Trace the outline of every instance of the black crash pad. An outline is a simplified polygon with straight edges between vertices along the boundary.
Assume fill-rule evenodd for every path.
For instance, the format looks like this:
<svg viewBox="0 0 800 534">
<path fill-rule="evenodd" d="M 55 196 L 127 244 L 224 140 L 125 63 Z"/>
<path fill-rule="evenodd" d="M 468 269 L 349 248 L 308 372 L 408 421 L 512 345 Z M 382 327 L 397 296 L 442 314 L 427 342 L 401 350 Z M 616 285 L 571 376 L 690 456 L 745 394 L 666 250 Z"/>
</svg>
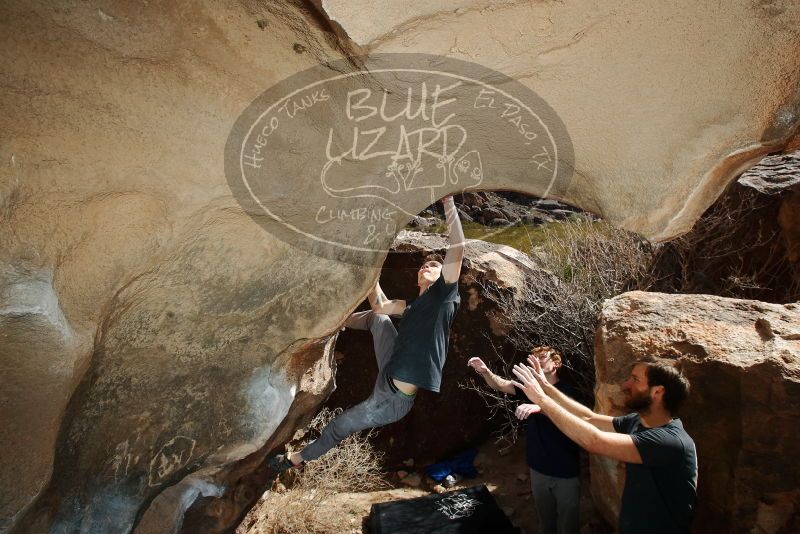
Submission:
<svg viewBox="0 0 800 534">
<path fill-rule="evenodd" d="M 498 506 L 494 498 L 485 485 L 440 494 L 434 494 L 412 499 L 373 504 L 367 524 L 369 534 L 420 534 L 425 533 L 448 534 L 518 534 L 519 530 L 513 526 L 508 518 Z"/>
</svg>

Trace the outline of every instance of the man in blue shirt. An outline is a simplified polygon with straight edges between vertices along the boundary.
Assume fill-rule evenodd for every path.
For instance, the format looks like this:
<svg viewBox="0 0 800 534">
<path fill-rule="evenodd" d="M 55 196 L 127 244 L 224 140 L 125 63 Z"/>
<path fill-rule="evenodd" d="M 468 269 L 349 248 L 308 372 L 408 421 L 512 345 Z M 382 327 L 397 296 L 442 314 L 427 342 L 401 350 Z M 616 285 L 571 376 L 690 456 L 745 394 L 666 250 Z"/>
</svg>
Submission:
<svg viewBox="0 0 800 534">
<path fill-rule="evenodd" d="M 579 447 L 554 425 L 535 404 L 526 403 L 518 406 L 515 412 L 517 419 L 526 420 L 527 461 L 530 471 L 532 493 L 540 524 L 542 534 L 577 534 L 579 530 L 580 481 L 579 474 Z M 571 398 L 575 395 L 574 388 L 558 378 L 558 372 L 562 365 L 562 358 L 558 350 L 544 346 L 531 350 L 531 356 L 539 362 L 549 384 Z M 492 389 L 514 395 L 522 402 L 528 401 L 521 389 L 515 388 L 512 381 L 500 377 L 492 372 L 480 358 L 471 358 L 467 363 L 479 374 Z"/>
<path fill-rule="evenodd" d="M 448 247 L 444 260 L 437 254 L 427 256 L 417 272 L 419 295 L 410 301 L 387 299 L 378 282 L 368 296 L 371 311 L 354 313 L 345 324 L 347 328 L 371 330 L 378 367 L 378 376 L 371 395 L 368 399 L 337 416 L 324 428 L 319 438 L 300 451 L 289 455 L 276 455 L 268 461 L 268 465 L 279 473 L 320 457 L 351 434 L 369 428 L 387 425 L 403 418 L 411 410 L 417 391 L 421 388 L 438 393 L 448 347 L 449 331 L 460 302 L 458 286 L 465 245 L 464 235 L 452 196 L 443 199 L 446 222 L 449 229 Z M 389 319 L 390 315 L 402 315 L 398 332 Z"/>
<path fill-rule="evenodd" d="M 513 372 L 520 382 L 512 382 L 568 436 L 589 452 L 610 457 L 626 463 L 626 481 L 623 491 L 619 522 L 619 534 L 647 533 L 688 533 L 696 502 L 697 488 L 697 456 L 694 442 L 684 429 L 680 419 L 673 417 L 689 394 L 689 382 L 676 368 L 666 362 L 650 359 L 635 363 L 622 388 L 626 395 L 626 406 L 634 411 L 626 416 L 614 417 L 598 414 L 566 397 L 548 382 L 541 366 L 537 360 L 529 358 L 529 366 L 516 365 Z"/>
</svg>

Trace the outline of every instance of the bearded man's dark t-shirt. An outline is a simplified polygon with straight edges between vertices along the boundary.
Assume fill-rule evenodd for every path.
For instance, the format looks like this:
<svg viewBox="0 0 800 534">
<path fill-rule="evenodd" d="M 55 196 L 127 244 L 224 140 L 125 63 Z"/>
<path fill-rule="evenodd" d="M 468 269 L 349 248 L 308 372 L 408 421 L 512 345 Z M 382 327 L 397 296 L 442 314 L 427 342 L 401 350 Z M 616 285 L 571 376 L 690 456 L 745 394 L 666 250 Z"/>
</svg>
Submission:
<svg viewBox="0 0 800 534">
<path fill-rule="evenodd" d="M 443 368 L 447 354 L 450 328 L 460 303 L 457 281 L 448 285 L 441 275 L 422 295 L 406 303 L 406 307 L 400 322 L 393 354 L 387 368 L 388 377 L 439 393 Z"/>
<path fill-rule="evenodd" d="M 644 532 L 655 533 L 688 533 L 695 506 L 697 490 L 697 460 L 695 444 L 685 431 L 680 419 L 675 418 L 664 426 L 649 428 L 643 426 L 637 412 L 614 418 L 613 425 L 616 432 L 630 434 L 642 460 L 642 464 L 626 463 L 626 481 L 623 492 L 619 521 L 619 534 L 628 534 Z"/>
</svg>

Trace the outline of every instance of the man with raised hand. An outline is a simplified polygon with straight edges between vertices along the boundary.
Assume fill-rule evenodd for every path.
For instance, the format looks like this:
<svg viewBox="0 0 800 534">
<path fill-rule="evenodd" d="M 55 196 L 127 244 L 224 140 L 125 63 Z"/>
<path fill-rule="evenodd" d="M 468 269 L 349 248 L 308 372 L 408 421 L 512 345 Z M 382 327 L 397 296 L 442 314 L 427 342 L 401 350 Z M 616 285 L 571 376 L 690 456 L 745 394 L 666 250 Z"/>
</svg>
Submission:
<svg viewBox="0 0 800 534">
<path fill-rule="evenodd" d="M 410 411 L 419 387 L 438 393 L 448 348 L 449 331 L 460 302 L 458 286 L 465 245 L 464 235 L 452 196 L 443 199 L 446 222 L 449 230 L 448 247 L 444 260 L 437 254 L 427 255 L 417 272 L 418 296 L 410 301 L 387 299 L 378 282 L 368 296 L 371 311 L 353 313 L 345 323 L 345 327 L 372 331 L 378 374 L 372 393 L 369 398 L 339 415 L 324 428 L 319 438 L 300 451 L 289 455 L 277 455 L 268 461 L 269 467 L 280 472 L 320 457 L 351 434 L 368 428 L 384 426 L 399 420 Z M 392 324 L 389 315 L 401 315 L 398 332 Z"/>
<path fill-rule="evenodd" d="M 634 411 L 620 418 L 599 414 L 565 396 L 548 383 L 537 359 L 528 358 L 529 366 L 515 365 L 513 372 L 520 382 L 513 382 L 569 437 L 589 452 L 613 458 L 626 463 L 626 477 L 619 518 L 619 534 L 641 533 L 688 533 L 695 506 L 697 481 L 697 456 L 694 442 L 684 429 L 680 419 L 673 416 L 688 396 L 690 387 L 687 379 L 673 366 L 653 359 L 635 363 L 622 388 L 626 396 L 626 407 Z"/>
<path fill-rule="evenodd" d="M 538 405 L 526 403 L 527 399 L 522 390 L 515 387 L 513 382 L 494 374 L 479 357 L 469 359 L 468 363 L 492 389 L 512 395 L 522 402 L 515 410 L 515 417 L 526 422 L 526 456 L 530 472 L 532 493 L 540 525 L 540 531 L 544 534 L 577 534 L 579 530 L 580 484 L 579 472 L 580 468 L 579 448 L 544 415 Z M 545 345 L 533 349 L 529 355 L 538 361 L 548 383 L 565 395 L 573 397 L 576 391 L 558 376 L 562 363 L 562 355 L 555 349 Z"/>
</svg>

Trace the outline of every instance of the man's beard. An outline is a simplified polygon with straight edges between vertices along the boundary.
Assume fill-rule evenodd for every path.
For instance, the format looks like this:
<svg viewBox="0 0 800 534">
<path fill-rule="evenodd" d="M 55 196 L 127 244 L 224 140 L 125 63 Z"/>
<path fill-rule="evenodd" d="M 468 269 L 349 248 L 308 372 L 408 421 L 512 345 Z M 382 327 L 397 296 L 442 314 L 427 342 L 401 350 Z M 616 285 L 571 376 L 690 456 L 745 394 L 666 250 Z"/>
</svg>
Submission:
<svg viewBox="0 0 800 534">
<path fill-rule="evenodd" d="M 625 402 L 625 406 L 629 409 L 637 412 L 641 412 L 645 411 L 649 409 L 652 403 L 652 398 L 649 392 L 644 392 L 634 395 L 633 393 Z"/>
</svg>

